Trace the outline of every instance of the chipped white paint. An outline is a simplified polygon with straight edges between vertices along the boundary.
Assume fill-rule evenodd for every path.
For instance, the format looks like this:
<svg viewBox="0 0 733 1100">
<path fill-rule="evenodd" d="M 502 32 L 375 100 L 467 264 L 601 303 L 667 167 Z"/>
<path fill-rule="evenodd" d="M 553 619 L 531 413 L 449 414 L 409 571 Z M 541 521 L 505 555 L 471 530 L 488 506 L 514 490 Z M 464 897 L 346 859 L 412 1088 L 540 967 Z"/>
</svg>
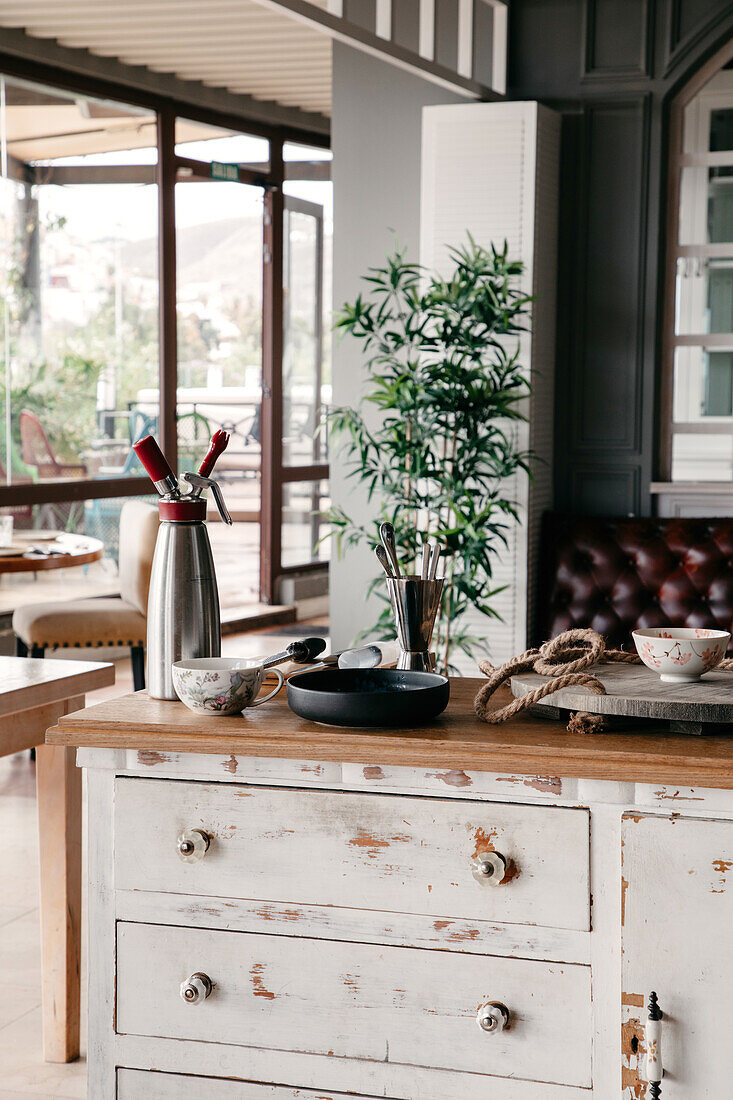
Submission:
<svg viewBox="0 0 733 1100">
<path fill-rule="evenodd" d="M 122 1069 L 117 1074 L 117 1100 L 218 1100 L 367 1100 L 353 1094 L 348 1098 L 342 1093 L 304 1090 L 274 1085 L 261 1085 L 240 1081 L 229 1081 L 156 1072 L 151 1073 Z"/>
<path fill-rule="evenodd" d="M 166 891 L 235 897 L 296 902 L 548 926 L 584 930 L 589 929 L 589 818 L 585 810 L 325 791 L 321 792 L 121 778 L 116 783 L 115 825 L 118 837 L 136 832 L 146 838 L 145 845 L 116 845 L 115 872 L 117 889 Z M 210 837 L 210 847 L 197 864 L 183 863 L 178 856 L 177 836 L 198 828 Z M 495 852 L 502 856 L 505 866 L 502 885 L 492 888 L 490 875 L 474 874 L 479 857 Z M 569 876 L 557 875 L 558 860 L 573 870 Z"/>
<path fill-rule="evenodd" d="M 460 769 L 413 768 L 400 766 L 386 766 L 350 764 L 342 765 L 342 780 L 345 785 L 387 790 L 435 791 L 444 796 L 474 797 L 489 796 L 502 799 L 522 799 L 527 792 L 534 798 L 537 793 L 546 801 L 575 798 L 577 780 L 564 780 L 555 775 L 514 775 L 473 772 Z"/>
<path fill-rule="evenodd" d="M 705 815 L 713 811 L 722 817 L 733 816 L 733 798 L 730 791 L 680 785 L 656 784 L 652 785 L 637 785 L 635 801 L 639 807 L 657 807 L 666 812 L 672 811 L 684 813 L 686 816 Z"/>
<path fill-rule="evenodd" d="M 338 942 L 121 923 L 117 930 L 117 1031 L 123 1033 L 269 1048 L 494 1075 L 584 1087 L 590 1084 L 591 1067 L 590 968 L 576 965 L 434 952 L 427 968 L 424 951 Z M 181 970 L 192 965 L 212 978 L 213 991 L 199 1010 L 193 1011 L 177 996 Z M 498 1036 L 485 1036 L 475 1025 L 477 1009 L 487 998 L 505 1003 L 515 1024 Z M 141 997 L 139 974 L 156 975 Z"/>
<path fill-rule="evenodd" d="M 90 913 L 90 1098 L 122 1100 L 164 1100 L 183 1095 L 195 1100 L 341 1100 L 344 1096 L 442 1100 L 642 1100 L 647 1067 L 646 1000 L 654 987 L 664 1014 L 664 1091 L 706 1100 L 726 1094 L 727 1004 L 733 971 L 727 944 L 733 919 L 733 792 L 625 783 L 230 757 L 149 755 L 82 749 L 89 773 Z M 504 840 L 522 844 L 524 864 L 544 883 L 553 874 L 574 901 L 561 903 L 550 889 L 497 916 L 495 898 L 518 897 L 522 875 L 495 890 L 477 881 L 477 862 L 464 847 L 473 826 L 490 818 Z M 176 845 L 184 829 L 211 830 L 212 846 L 197 864 L 182 863 Z M 510 1025 L 498 1035 L 477 1027 L 478 1010 L 492 1001 L 506 1005 Z M 180 983 L 199 972 L 212 978 L 212 994 L 193 1007 L 179 997 Z M 591 901 L 592 932 L 558 926 L 563 914 L 577 915 L 580 896 Z M 387 846 L 351 844 L 361 824 L 373 837 L 410 836 Z M 441 869 L 445 906 L 429 908 L 437 883 L 425 871 Z M 119 1031 L 114 1030 L 115 988 L 119 997 Z M 115 923 L 119 931 L 119 974 L 115 954 Z M 461 878 L 448 874 L 463 859 Z M 492 851 L 510 850 L 492 838 Z"/>
<path fill-rule="evenodd" d="M 367 1098 L 339 1093 L 296 1089 L 277 1085 L 260 1085 L 242 1081 L 229 1081 L 156 1072 L 151 1073 L 122 1069 L 117 1074 L 117 1100 L 208 1100 L 367 1100 Z"/>
<path fill-rule="evenodd" d="M 729 946 L 733 921 L 733 821 L 629 813 L 624 815 L 622 830 L 623 857 L 621 891 L 623 957 L 622 966 L 624 1058 L 624 1100 L 641 1100 L 649 1057 L 647 1021 L 648 992 L 655 989 L 665 1020 L 661 1023 L 665 1041 L 663 1097 L 688 1096 L 697 1100 L 714 1100 L 730 1094 L 730 994 L 733 983 L 733 954 Z M 640 1042 L 636 1054 L 631 1044 L 635 1035 Z"/>
<path fill-rule="evenodd" d="M 113 831 L 114 777 L 109 772 L 92 770 L 87 775 L 88 901 L 87 911 L 89 924 L 88 951 L 89 999 L 87 1052 L 88 1072 L 87 1094 L 89 1100 L 113 1096 L 115 1063 L 114 1052 L 110 1039 L 114 1029 L 115 949 L 115 904 L 113 866 Z"/>
<path fill-rule="evenodd" d="M 118 891 L 116 895 L 116 913 L 119 920 L 270 934 L 300 935 L 314 938 L 438 949 L 471 954 L 491 954 L 514 957 L 519 956 L 550 961 L 572 961 L 588 965 L 591 959 L 590 938 L 587 932 L 467 920 L 463 918 L 437 918 L 405 913 L 389 913 L 329 906 L 313 906 L 290 902 L 259 901 L 134 890 Z"/>
<path fill-rule="evenodd" d="M 323 1093 L 330 1100 L 332 1091 L 339 1100 L 345 1090 L 352 1100 L 380 1097 L 403 1100 L 590 1100 L 590 1090 L 509 1078 L 363 1060 L 337 1059 L 326 1056 L 297 1054 L 292 1052 L 230 1046 L 223 1044 L 192 1043 L 156 1038 L 120 1036 L 113 1043 L 119 1065 L 153 1068 L 159 1071 L 215 1077 L 245 1077 L 249 1081 L 298 1081 L 300 1088 L 316 1091 L 314 1098 L 306 1091 L 304 1100 L 321 1100 Z"/>
</svg>

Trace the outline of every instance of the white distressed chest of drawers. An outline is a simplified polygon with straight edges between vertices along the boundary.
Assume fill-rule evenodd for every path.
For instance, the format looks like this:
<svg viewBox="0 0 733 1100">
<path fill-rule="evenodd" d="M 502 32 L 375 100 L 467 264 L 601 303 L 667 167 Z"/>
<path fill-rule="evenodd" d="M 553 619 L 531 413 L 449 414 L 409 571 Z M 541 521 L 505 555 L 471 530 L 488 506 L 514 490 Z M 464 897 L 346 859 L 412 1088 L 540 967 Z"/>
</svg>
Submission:
<svg viewBox="0 0 733 1100">
<path fill-rule="evenodd" d="M 574 738 L 555 724 L 524 719 L 497 730 L 478 725 L 469 708 L 476 682 L 456 682 L 447 718 L 428 730 L 398 734 L 332 731 L 297 720 L 281 702 L 256 720 L 198 719 L 179 706 L 132 696 L 67 717 L 48 739 L 81 745 L 77 762 L 89 771 L 89 1100 L 267 1100 L 338 1100 L 343 1096 L 405 1100 L 641 1100 L 645 1096 L 645 1002 L 655 988 L 663 1013 L 663 1100 L 706 1100 L 729 1095 L 733 908 L 733 760 L 727 739 L 608 735 Z"/>
</svg>

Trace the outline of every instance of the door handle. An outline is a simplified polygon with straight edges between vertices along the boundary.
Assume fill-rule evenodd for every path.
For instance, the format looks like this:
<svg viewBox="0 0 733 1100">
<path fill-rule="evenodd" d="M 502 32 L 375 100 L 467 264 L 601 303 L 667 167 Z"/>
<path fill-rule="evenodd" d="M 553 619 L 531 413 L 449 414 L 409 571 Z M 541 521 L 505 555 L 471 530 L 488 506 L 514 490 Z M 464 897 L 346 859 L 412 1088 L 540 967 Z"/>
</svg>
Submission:
<svg viewBox="0 0 733 1100">
<path fill-rule="evenodd" d="M 648 1011 L 648 1018 L 645 1025 L 646 1066 L 646 1079 L 650 1086 L 649 1093 L 649 1100 L 659 1100 L 661 1093 L 661 1084 L 663 1077 L 662 1048 L 662 1025 L 663 1013 L 659 1006 L 656 992 L 652 991 L 649 996 Z"/>
</svg>

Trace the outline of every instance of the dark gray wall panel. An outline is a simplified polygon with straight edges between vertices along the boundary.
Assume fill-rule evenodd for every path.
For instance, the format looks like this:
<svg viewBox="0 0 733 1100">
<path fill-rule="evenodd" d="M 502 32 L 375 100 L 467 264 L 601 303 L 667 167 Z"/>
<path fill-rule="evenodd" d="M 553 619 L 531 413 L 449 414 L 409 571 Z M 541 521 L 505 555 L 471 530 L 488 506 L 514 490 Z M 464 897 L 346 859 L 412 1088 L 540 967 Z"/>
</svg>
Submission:
<svg viewBox="0 0 733 1100">
<path fill-rule="evenodd" d="M 417 53 L 419 48 L 419 14 L 420 4 L 419 0 L 398 0 L 392 4 L 392 33 L 393 39 L 397 44 Z"/>
<path fill-rule="evenodd" d="M 675 74 L 675 70 L 686 66 L 698 56 L 702 57 L 707 47 L 707 39 L 719 37 L 722 30 L 724 40 L 730 23 L 731 11 L 731 0 L 660 0 L 664 11 L 663 46 L 665 61 L 664 76 Z"/>
<path fill-rule="evenodd" d="M 456 69 L 458 49 L 458 20 L 459 0 L 440 0 L 435 5 L 435 60 L 440 64 L 452 69 Z"/>
<path fill-rule="evenodd" d="M 344 0 L 344 17 L 349 21 L 373 33 L 376 27 L 376 0 Z"/>
<path fill-rule="evenodd" d="M 670 44 L 673 50 L 687 38 L 697 33 L 710 21 L 730 7 L 728 0 L 670 0 Z"/>
<path fill-rule="evenodd" d="M 581 514 L 622 516 L 639 513 L 640 507 L 638 470 L 634 467 L 621 467 L 599 466 L 582 470 L 574 470 L 572 478 L 572 491 L 576 506 L 575 510 Z"/>
<path fill-rule="evenodd" d="M 669 100 L 702 63 L 733 35 L 733 4 L 728 0 L 513 0 L 510 9 L 508 92 L 511 99 L 538 99 L 562 114 L 562 135 L 559 226 L 555 436 L 557 440 L 555 498 L 556 507 L 575 512 L 649 512 L 653 502 L 648 488 L 656 473 L 656 401 L 666 209 L 666 124 Z"/>
<path fill-rule="evenodd" d="M 650 72 L 650 20 L 654 10 L 654 0 L 626 0 L 623 19 L 619 19 L 618 0 L 587 0 L 585 47 L 585 75 L 610 79 L 646 75 Z"/>
<path fill-rule="evenodd" d="M 576 314 L 577 342 L 572 364 L 572 441 L 577 452 L 612 448 L 616 453 L 640 450 L 641 342 L 643 295 L 644 211 L 640 209 L 639 196 L 644 192 L 645 140 L 644 103 L 638 102 L 615 102 L 588 107 L 585 114 L 580 189 L 582 206 L 578 238 L 579 260 L 578 306 Z"/>
<path fill-rule="evenodd" d="M 513 98 L 541 98 L 546 101 L 565 98 L 570 95 L 577 100 L 579 89 L 580 67 L 583 61 L 584 3 L 580 0 L 513 0 L 509 10 L 508 75 L 510 93 Z M 532 94 L 523 94 L 530 89 L 537 89 Z"/>
<path fill-rule="evenodd" d="M 474 3 L 473 18 L 473 41 L 472 74 L 474 79 L 490 86 L 492 81 L 493 20 L 493 11 L 488 4 L 479 1 Z"/>
</svg>

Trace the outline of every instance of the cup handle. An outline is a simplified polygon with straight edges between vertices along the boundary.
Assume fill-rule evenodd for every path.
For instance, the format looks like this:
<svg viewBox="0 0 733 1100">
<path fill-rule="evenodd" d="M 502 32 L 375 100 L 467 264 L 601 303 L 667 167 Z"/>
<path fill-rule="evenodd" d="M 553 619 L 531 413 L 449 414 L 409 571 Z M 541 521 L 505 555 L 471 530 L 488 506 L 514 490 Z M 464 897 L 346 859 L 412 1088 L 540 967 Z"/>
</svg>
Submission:
<svg viewBox="0 0 733 1100">
<path fill-rule="evenodd" d="M 265 703 L 274 697 L 281 689 L 284 683 L 284 677 L 281 671 L 277 669 L 266 670 L 273 672 L 278 678 L 278 682 L 275 688 L 265 696 L 254 701 L 250 704 L 250 708 L 256 707 Z"/>
</svg>

